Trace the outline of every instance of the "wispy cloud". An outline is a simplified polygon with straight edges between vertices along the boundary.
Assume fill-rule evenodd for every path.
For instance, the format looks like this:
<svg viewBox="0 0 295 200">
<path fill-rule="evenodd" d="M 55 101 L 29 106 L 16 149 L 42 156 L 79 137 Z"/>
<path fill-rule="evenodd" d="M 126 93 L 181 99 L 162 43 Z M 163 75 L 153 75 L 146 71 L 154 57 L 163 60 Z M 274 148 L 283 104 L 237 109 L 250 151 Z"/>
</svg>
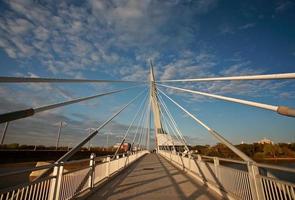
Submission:
<svg viewBox="0 0 295 200">
<path fill-rule="evenodd" d="M 224 35 L 227 34 L 233 34 L 235 33 L 235 29 L 231 24 L 225 23 L 223 25 L 222 23 L 219 27 L 220 33 Z"/>
<path fill-rule="evenodd" d="M 142 52 L 134 49 L 135 57 L 139 57 L 142 53 L 153 52 L 165 44 L 173 44 L 180 46 L 190 41 L 181 39 L 192 37 L 190 32 L 198 29 L 198 23 L 193 23 L 188 26 L 189 21 L 183 21 L 205 13 L 214 8 L 217 4 L 217 0 L 206 1 L 202 0 L 191 2 L 190 3 L 195 9 L 185 6 L 179 1 L 172 2 L 150 1 L 105 1 L 91 0 L 75 4 L 60 2 L 53 3 L 49 2 L 45 4 L 36 2 L 31 0 L 27 1 L 7 0 L 6 5 L 9 9 L 5 10 L 1 15 L 0 22 L 0 45 L 11 58 L 18 59 L 21 63 L 25 60 L 36 60 L 42 63 L 40 67 L 44 68 L 54 75 L 62 74 L 73 77 L 81 77 L 85 71 L 94 71 L 98 69 L 110 74 L 114 71 L 113 68 L 118 68 L 122 65 L 135 65 L 135 61 L 130 56 L 126 57 L 118 54 L 133 48 L 138 49 L 145 49 Z M 171 22 L 174 26 L 170 26 Z"/>
<path fill-rule="evenodd" d="M 275 6 L 275 10 L 277 13 L 281 13 L 294 7 L 295 5 L 295 3 L 291 1 L 287 1 L 289 0 L 285 1 L 280 1 L 278 2 L 276 8 Z"/>
<path fill-rule="evenodd" d="M 224 35 L 228 35 L 235 34 L 235 33 L 243 31 L 248 29 L 253 28 L 256 26 L 256 23 L 247 23 L 240 26 L 237 26 L 233 24 L 227 22 L 222 24 L 219 27 L 220 34 Z"/>
<path fill-rule="evenodd" d="M 253 68 L 251 61 L 247 61 L 239 59 L 230 60 L 233 64 L 219 69 L 221 70 L 216 70 L 218 65 L 215 58 L 214 54 L 206 53 L 200 53 L 199 55 L 188 58 L 178 59 L 177 62 L 173 62 L 167 65 L 167 68 L 163 67 L 162 79 L 200 78 L 205 77 L 231 76 L 244 75 L 267 74 L 267 68 Z M 186 88 L 199 91 L 236 97 L 242 96 L 248 98 L 274 97 L 284 99 L 295 98 L 295 95 L 289 92 L 284 93 L 288 87 L 295 84 L 293 81 L 222 81 L 212 82 L 198 82 L 193 84 L 189 83 L 180 83 L 180 87 Z M 168 89 L 166 89 L 169 94 L 176 94 L 181 95 L 186 98 L 188 102 L 207 102 L 212 100 L 210 98 Z M 264 92 L 268 90 L 268 94 Z M 194 63 L 194 65 L 190 64 Z"/>
<path fill-rule="evenodd" d="M 274 71 L 275 66 L 260 68 L 255 66 L 257 62 L 243 52 L 228 58 L 233 52 L 223 52 L 218 46 L 225 46 L 221 39 L 239 36 L 246 30 L 254 30 L 257 25 L 252 18 L 243 18 L 242 22 L 237 20 L 219 21 L 226 18 L 218 19 L 218 25 L 211 30 L 215 34 L 203 37 L 207 32 L 201 32 L 207 24 L 202 22 L 211 19 L 203 16 L 218 7 L 219 0 L 173 1 L 157 1 L 151 0 L 143 1 L 129 0 L 117 1 L 113 0 L 59 1 L 50 1 L 46 2 L 29 0 L 24 1 L 14 0 L 5 0 L 0 15 L 0 46 L 10 59 L 20 64 L 6 73 L 15 76 L 24 76 L 37 77 L 42 75 L 56 77 L 93 78 L 105 77 L 128 80 L 147 80 L 149 62 L 145 62 L 151 58 L 155 63 L 156 76 L 160 79 L 173 79 L 237 75 L 266 73 Z M 67 87 L 56 84 L 23 84 L 19 85 L 4 85 L 0 88 L 1 112 L 11 111 L 28 107 L 53 103 L 75 97 L 96 93 L 97 90 L 108 90 L 111 85 L 94 85 L 90 88 Z M 286 81 L 269 81 L 263 82 L 218 82 L 190 84 L 180 84 L 184 87 L 202 91 L 230 96 L 266 97 L 271 96 L 282 99 L 294 99 L 294 94 L 285 88 L 292 87 L 293 83 Z M 45 113 L 41 120 L 26 121 L 27 125 L 36 123 L 39 128 L 28 127 L 28 134 L 36 135 L 41 128 L 49 126 L 45 120 L 48 115 L 48 123 L 55 119 L 69 121 L 72 126 L 84 128 L 84 122 L 89 119 L 76 110 L 70 115 L 62 110 Z M 178 93 L 186 97 L 185 101 L 189 103 L 193 101 L 210 101 L 210 99 L 194 95 Z M 282 1 L 277 7 L 277 13 L 289 9 L 291 5 L 288 1 Z M 56 127 L 49 128 L 45 135 L 55 133 Z M 93 102 L 81 105 L 90 107 L 94 111 Z M 15 132 L 20 135 L 21 129 L 13 125 Z M 113 125 L 114 129 L 119 130 L 120 125 Z M 86 124 L 85 128 L 88 128 L 94 124 Z M 213 43 L 207 42 L 208 38 L 212 39 Z M 114 105 L 111 111 L 118 107 Z M 72 137 L 82 136 L 78 134 Z M 107 102 L 111 104 L 116 102 Z"/>
<path fill-rule="evenodd" d="M 243 30 L 255 27 L 256 24 L 254 23 L 248 23 L 246 24 L 241 26 L 237 29 Z"/>
</svg>

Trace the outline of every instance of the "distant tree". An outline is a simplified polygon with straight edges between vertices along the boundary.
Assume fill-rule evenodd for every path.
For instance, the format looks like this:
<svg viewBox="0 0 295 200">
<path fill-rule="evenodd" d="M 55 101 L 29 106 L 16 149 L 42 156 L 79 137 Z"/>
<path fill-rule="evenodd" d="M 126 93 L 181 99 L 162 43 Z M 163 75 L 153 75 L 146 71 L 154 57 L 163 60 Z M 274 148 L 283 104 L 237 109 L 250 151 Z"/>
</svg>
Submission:
<svg viewBox="0 0 295 200">
<path fill-rule="evenodd" d="M 250 157 L 253 157 L 255 153 L 254 146 L 253 144 L 238 144 L 240 145 L 235 146 L 243 152 Z"/>
<path fill-rule="evenodd" d="M 256 152 L 253 157 L 253 159 L 258 160 L 260 160 L 264 158 L 265 157 L 263 152 Z"/>
<path fill-rule="evenodd" d="M 263 152 L 264 145 L 263 144 L 255 143 L 253 144 L 254 150 L 254 152 Z"/>
<path fill-rule="evenodd" d="M 283 146 L 282 148 L 281 146 L 282 154 L 286 157 L 295 157 L 295 152 L 288 148 L 288 146 Z"/>
<path fill-rule="evenodd" d="M 292 144 L 288 144 L 288 148 L 295 152 L 295 143 L 290 143 Z"/>
<path fill-rule="evenodd" d="M 195 145 L 197 146 L 193 146 L 192 145 L 191 150 L 197 150 L 199 154 L 207 155 L 206 154 L 207 151 L 208 153 L 208 149 L 211 147 L 208 145 Z"/>
<path fill-rule="evenodd" d="M 276 145 L 269 144 L 265 144 L 263 150 L 265 156 L 270 156 L 274 158 L 278 157 L 281 153 L 282 155 L 282 150 L 279 145 L 275 144 Z"/>
<path fill-rule="evenodd" d="M 34 149 L 34 146 L 32 145 L 20 145 L 19 148 L 20 149 L 26 150 L 29 149 Z"/>
<path fill-rule="evenodd" d="M 11 143 L 13 144 L 8 144 L 7 147 L 9 149 L 18 149 L 19 145 L 18 143 Z"/>
</svg>

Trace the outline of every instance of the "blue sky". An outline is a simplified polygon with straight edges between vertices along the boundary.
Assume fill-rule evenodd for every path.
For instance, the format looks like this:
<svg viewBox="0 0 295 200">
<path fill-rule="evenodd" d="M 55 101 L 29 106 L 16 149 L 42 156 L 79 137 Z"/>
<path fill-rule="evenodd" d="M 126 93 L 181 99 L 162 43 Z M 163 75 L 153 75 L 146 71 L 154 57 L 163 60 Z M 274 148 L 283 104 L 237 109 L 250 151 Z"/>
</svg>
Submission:
<svg viewBox="0 0 295 200">
<path fill-rule="evenodd" d="M 147 80 L 149 67 L 148 59 L 153 59 L 157 79 L 173 79 L 237 75 L 281 73 L 295 72 L 295 3 L 287 0 L 233 1 L 204 0 L 188 1 L 156 1 L 152 0 L 108 1 L 89 0 L 83 1 L 57 1 L 5 0 L 0 2 L 0 76 L 14 76 L 137 80 Z M 295 142 L 295 126 L 294 119 L 277 115 L 272 112 L 193 95 L 166 91 L 174 98 L 214 129 L 234 143 L 251 142 L 267 137 L 277 142 Z M 54 146 L 57 128 L 55 124 L 63 119 L 69 125 L 63 130 L 62 145 L 74 144 L 86 135 L 85 128 L 96 127 L 105 119 L 141 89 L 135 89 L 128 93 L 111 96 L 39 114 L 30 119 L 24 119 L 11 123 L 6 139 L 6 143 L 40 143 Z M 0 109 L 2 113 L 24 108 L 49 104 L 73 98 L 129 86 L 130 84 L 2 84 L 0 88 Z M 222 82 L 173 84 L 173 85 L 276 105 L 284 105 L 295 107 L 295 81 L 286 81 Z M 167 100 L 167 104 L 177 120 L 181 129 L 192 144 L 213 144 L 217 142 L 209 136 L 206 131 L 174 107 Z M 112 124 L 103 131 L 119 135 L 126 129 L 139 102 L 136 103 Z M 106 136 L 95 137 L 94 144 L 104 144 Z M 118 140 L 117 136 L 112 136 L 112 143 Z"/>
</svg>

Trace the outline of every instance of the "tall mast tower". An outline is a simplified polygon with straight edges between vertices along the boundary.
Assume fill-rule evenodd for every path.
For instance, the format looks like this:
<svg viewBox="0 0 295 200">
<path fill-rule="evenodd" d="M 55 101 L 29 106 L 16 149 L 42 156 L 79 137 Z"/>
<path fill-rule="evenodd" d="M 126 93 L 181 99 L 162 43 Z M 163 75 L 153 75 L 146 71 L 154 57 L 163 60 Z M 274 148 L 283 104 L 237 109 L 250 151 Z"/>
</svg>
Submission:
<svg viewBox="0 0 295 200">
<path fill-rule="evenodd" d="M 167 148 L 174 149 L 175 146 L 182 146 L 184 145 L 176 141 L 169 135 L 167 133 L 164 129 L 162 125 L 160 109 L 156 84 L 155 83 L 155 78 L 154 74 L 152 61 L 150 61 L 150 78 L 149 76 L 150 84 L 150 97 L 154 121 L 155 141 L 157 149 L 158 150 L 162 150 L 160 149 Z"/>
</svg>

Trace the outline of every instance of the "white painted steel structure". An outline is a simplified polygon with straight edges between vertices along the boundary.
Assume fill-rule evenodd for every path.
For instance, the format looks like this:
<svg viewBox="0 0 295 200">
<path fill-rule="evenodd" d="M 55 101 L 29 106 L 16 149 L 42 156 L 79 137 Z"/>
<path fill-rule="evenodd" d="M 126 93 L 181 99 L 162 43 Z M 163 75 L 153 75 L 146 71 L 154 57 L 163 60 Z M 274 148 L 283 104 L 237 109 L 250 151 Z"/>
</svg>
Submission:
<svg viewBox="0 0 295 200">
<path fill-rule="evenodd" d="M 294 169 L 256 163 L 244 153 L 238 149 L 219 133 L 214 130 L 170 97 L 163 91 L 157 88 L 157 85 L 168 88 L 215 98 L 274 111 L 284 115 L 294 117 L 294 109 L 283 106 L 276 106 L 196 91 L 161 84 L 157 82 L 182 82 L 254 80 L 289 79 L 295 79 L 295 73 L 262 75 L 222 77 L 156 81 L 151 64 L 148 86 L 150 90 L 143 90 L 115 113 L 74 147 L 54 163 L 43 166 L 0 174 L 1 179 L 43 170 L 47 172 L 31 182 L 11 186 L 0 190 L 0 200 L 22 200 L 29 199 L 52 200 L 61 200 L 72 199 L 88 192 L 122 170 L 141 157 L 148 153 L 147 149 L 150 137 L 150 119 L 152 110 L 154 122 L 155 141 L 157 152 L 166 159 L 222 196 L 230 199 L 257 200 L 279 199 L 288 200 L 295 199 L 295 183 L 289 180 L 284 180 L 276 177 L 274 171 L 278 171 L 295 175 Z M 184 137 L 166 104 L 165 99 L 169 100 L 204 128 L 220 142 L 224 144 L 240 157 L 242 161 L 205 156 L 191 153 Z M 144 93 L 145 95 L 130 125 L 122 138 L 120 145 L 113 156 L 97 157 L 92 153 L 89 159 L 67 161 L 103 128 L 122 112 L 130 105 L 139 99 Z M 99 97 L 129 90 L 138 86 L 117 90 L 111 92 L 75 99 L 60 103 L 7 113 L 0 114 L 0 123 L 6 123 L 0 143 L 3 143 L 9 122 L 15 120 L 31 116 L 35 113 L 64 106 Z M 126 81 L 71 79 L 37 78 L 18 77 L 0 77 L 0 83 L 50 82 L 74 83 L 101 82 L 132 83 L 136 81 Z M 118 150 L 125 141 L 130 130 L 137 120 L 138 121 L 131 145 L 131 151 L 124 154 L 118 154 Z M 144 150 L 132 152 L 133 147 Z M 137 81 L 139 84 L 145 81 Z M 146 141 L 144 146 L 144 138 Z"/>
<path fill-rule="evenodd" d="M 204 78 L 186 79 L 168 80 L 162 80 L 156 82 L 196 82 L 217 81 L 232 81 L 251 80 L 266 80 L 285 79 L 295 79 L 295 73 L 284 73 L 280 74 L 275 74 L 257 75 L 238 76 L 222 77 L 212 77 Z"/>
<path fill-rule="evenodd" d="M 89 191 L 122 170 L 141 157 L 148 153 L 147 150 L 128 154 L 119 154 L 116 159 L 112 160 L 108 157 L 97 157 L 93 154 L 87 159 L 64 162 L 22 170 L 16 171 L 12 173 L 0 174 L 1 178 L 7 177 L 6 178 L 15 176 L 19 174 L 28 173 L 40 170 L 47 170 L 52 171 L 48 176 L 41 178 L 36 181 L 11 187 L 0 191 L 0 200 L 25 200 L 29 199 L 36 200 L 34 199 L 47 200 L 65 200 L 75 198 L 84 192 Z M 71 170 L 64 170 L 67 165 L 84 165 L 84 167 Z"/>
<path fill-rule="evenodd" d="M 260 108 L 277 112 L 278 113 L 283 115 L 295 117 L 295 109 L 286 107 L 287 106 L 275 106 L 267 104 L 255 102 L 253 101 L 244 100 L 230 97 L 223 96 L 221 95 L 211 94 L 203 92 L 187 89 L 171 86 L 166 85 L 162 84 L 157 84 L 157 85 L 172 89 L 196 94 L 210 97 L 227 101 L 237 103 L 246 105 Z M 284 110 L 283 112 L 281 111 Z"/>
<path fill-rule="evenodd" d="M 295 199 L 295 184 L 290 182 L 278 180 L 277 178 L 271 177 L 267 174 L 277 170 L 283 173 L 283 171 L 295 174 L 295 169 L 284 168 L 276 166 L 234 160 L 215 157 L 203 156 L 199 155 L 196 157 L 190 155 L 178 153 L 175 154 L 169 151 L 159 151 L 160 154 L 169 161 L 189 174 L 205 184 L 219 194 L 230 199 L 253 200 L 251 199 L 277 200 L 281 199 L 286 200 L 290 199 Z M 253 176 L 260 185 L 260 190 L 257 191 L 258 195 L 253 195 L 253 191 L 251 187 L 251 182 L 253 182 Z M 250 170 L 253 166 L 266 173 L 264 175 L 258 171 L 254 172 Z M 239 168 L 232 166 L 240 166 Z"/>
</svg>

